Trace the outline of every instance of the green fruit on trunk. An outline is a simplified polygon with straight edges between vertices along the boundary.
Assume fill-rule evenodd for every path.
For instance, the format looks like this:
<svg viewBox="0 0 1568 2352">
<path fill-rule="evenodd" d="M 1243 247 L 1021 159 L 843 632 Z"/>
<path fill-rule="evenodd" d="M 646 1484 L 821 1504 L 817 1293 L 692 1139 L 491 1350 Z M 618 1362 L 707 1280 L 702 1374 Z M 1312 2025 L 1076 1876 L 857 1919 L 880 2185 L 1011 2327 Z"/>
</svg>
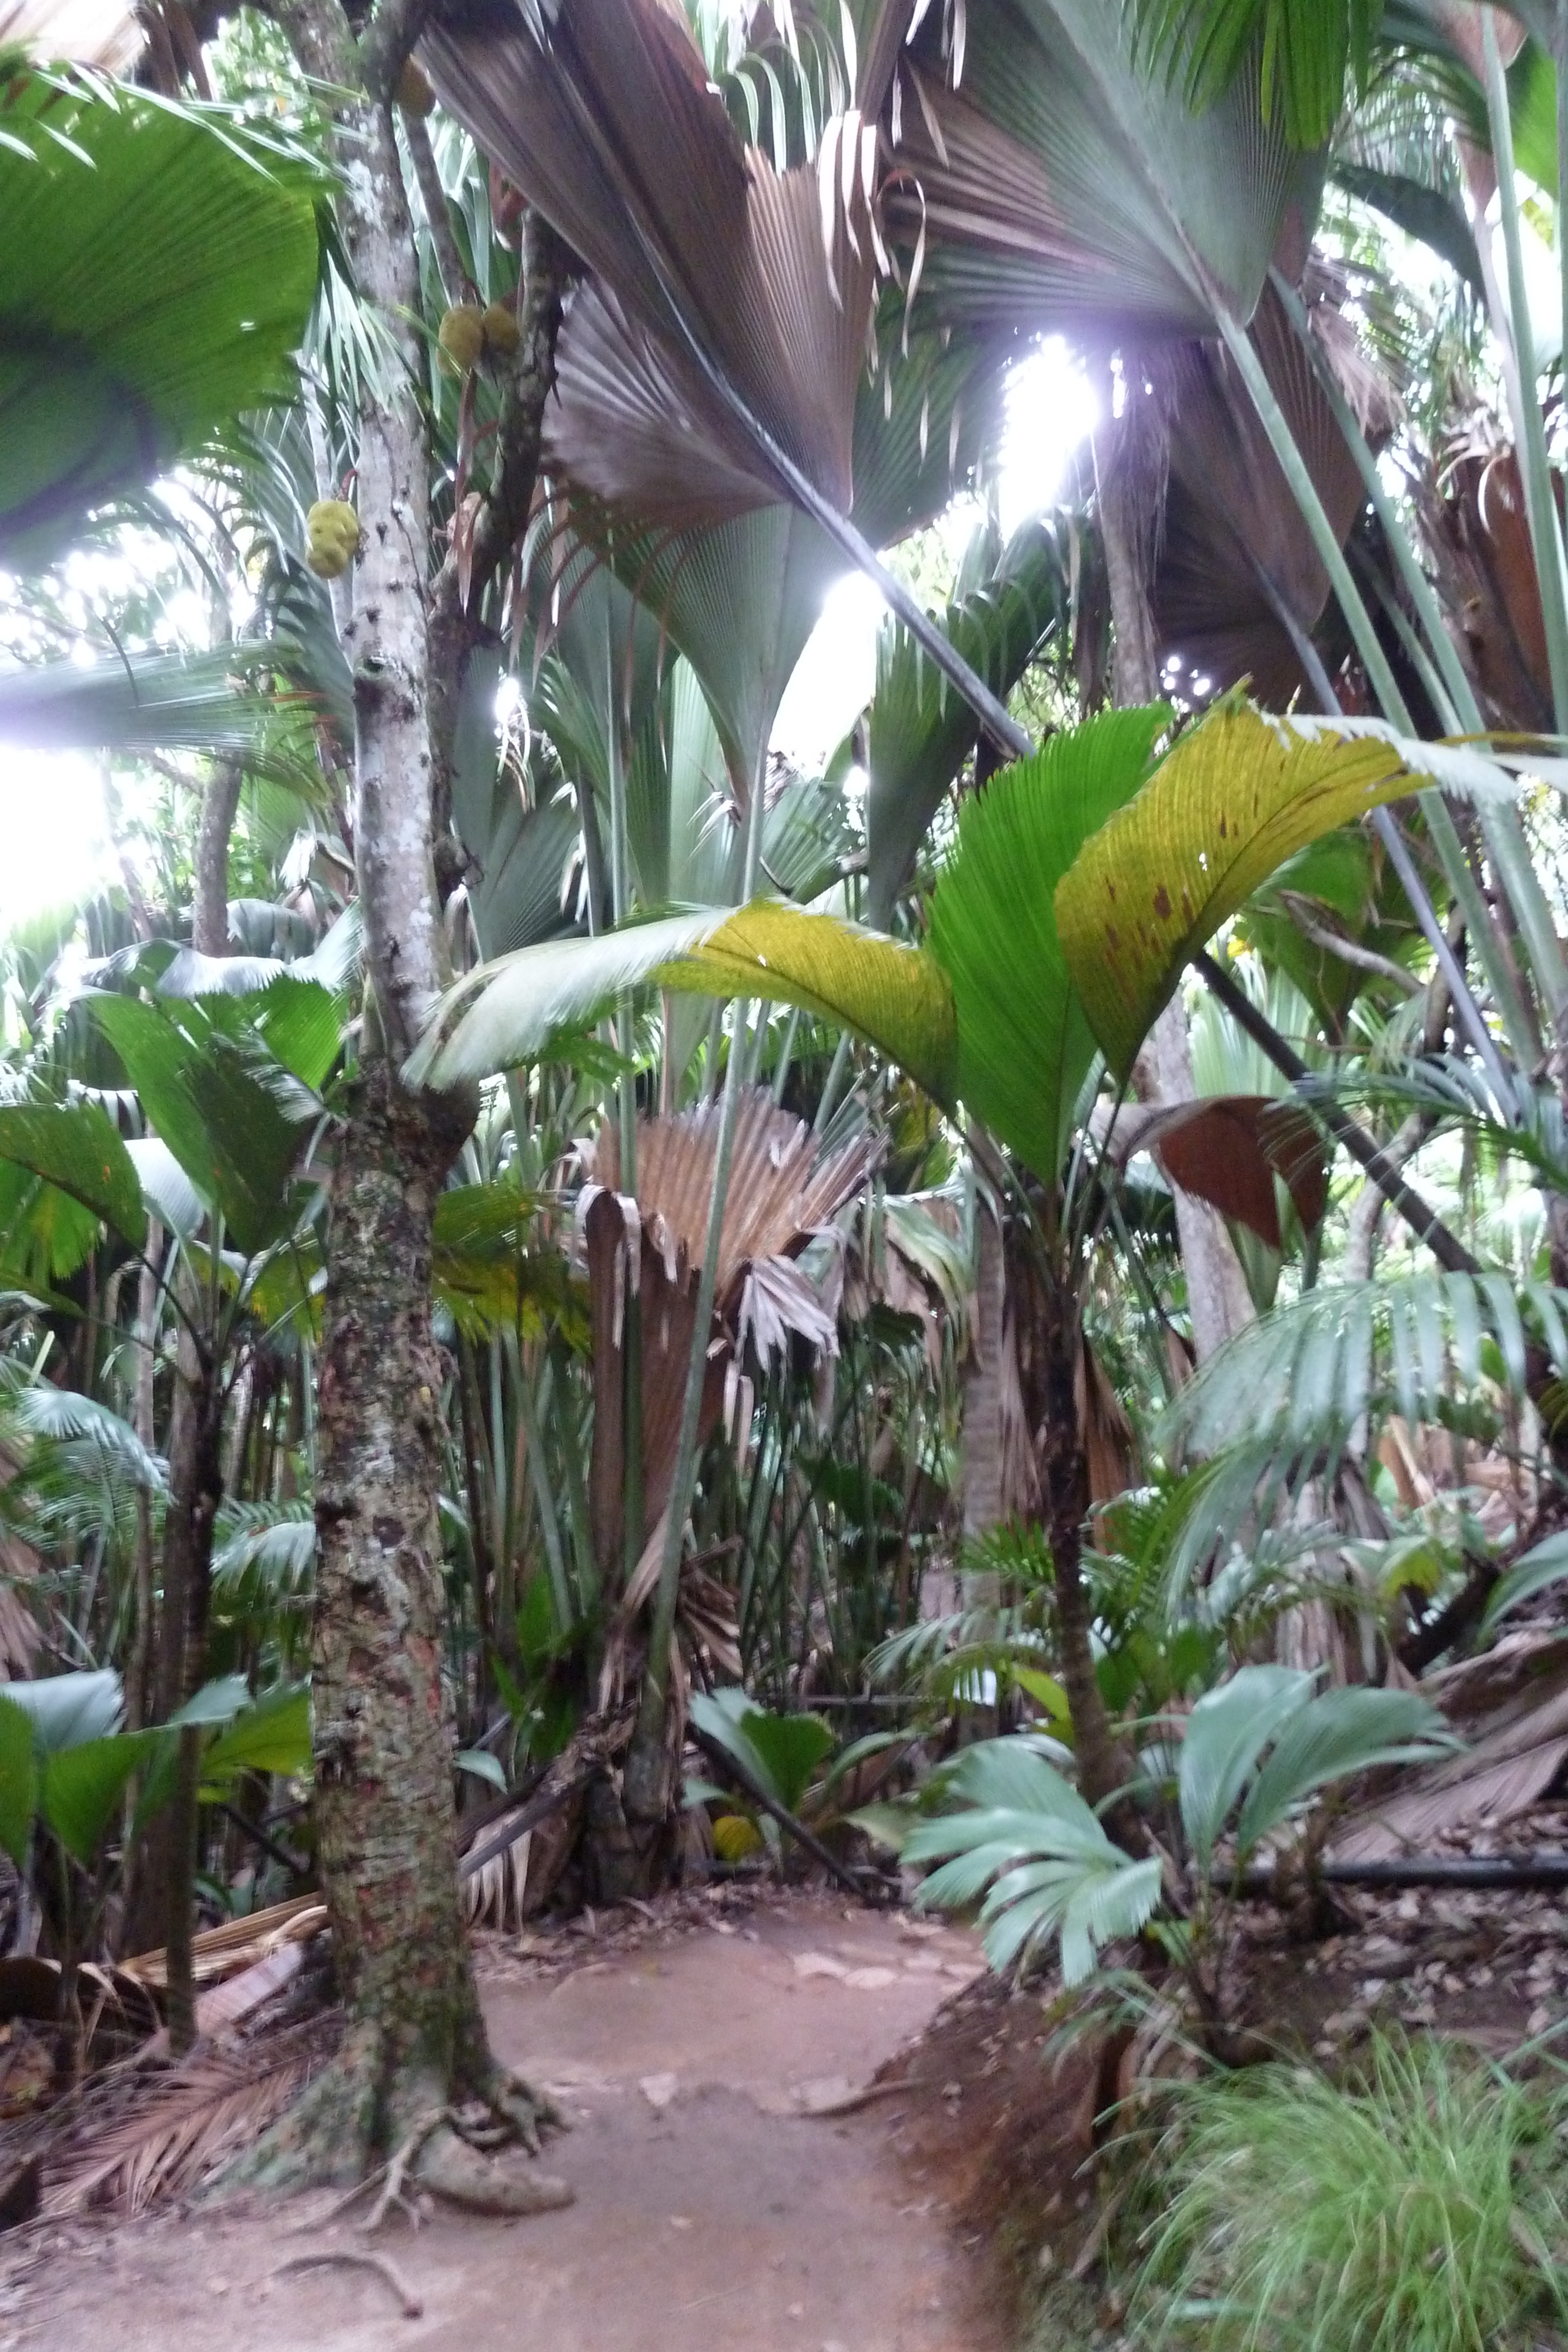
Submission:
<svg viewBox="0 0 1568 2352">
<path fill-rule="evenodd" d="M 434 89 L 421 67 L 411 58 L 405 63 L 399 77 L 394 94 L 397 105 L 405 115 L 421 120 L 427 118 L 433 111 L 436 101 Z"/>
<path fill-rule="evenodd" d="M 342 499 L 323 499 L 313 503 L 307 515 L 307 564 L 319 577 L 329 580 L 340 576 L 352 562 L 360 545 L 360 524 L 354 507 Z"/>
</svg>

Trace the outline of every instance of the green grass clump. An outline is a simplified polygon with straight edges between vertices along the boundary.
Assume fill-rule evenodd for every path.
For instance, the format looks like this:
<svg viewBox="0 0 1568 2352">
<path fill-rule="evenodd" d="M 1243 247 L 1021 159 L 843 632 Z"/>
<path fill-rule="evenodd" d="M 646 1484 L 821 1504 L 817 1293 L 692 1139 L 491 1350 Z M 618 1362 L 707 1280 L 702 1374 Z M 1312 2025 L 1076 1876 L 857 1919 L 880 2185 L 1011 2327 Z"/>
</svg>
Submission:
<svg viewBox="0 0 1568 2352">
<path fill-rule="evenodd" d="M 1160 2146 L 1149 2179 L 1161 2208 L 1142 2239 L 1145 2255 L 1133 2306 L 1135 2342 L 1204 2346 L 1207 2352 L 1528 2352 L 1568 2339 L 1554 2333 L 1568 2317 L 1568 2219 L 1562 2202 L 1563 2106 L 1449 2044 L 1379 2037 L 1351 2084 L 1281 2063 L 1207 2079 L 1179 2095 L 1177 2118 Z"/>
</svg>

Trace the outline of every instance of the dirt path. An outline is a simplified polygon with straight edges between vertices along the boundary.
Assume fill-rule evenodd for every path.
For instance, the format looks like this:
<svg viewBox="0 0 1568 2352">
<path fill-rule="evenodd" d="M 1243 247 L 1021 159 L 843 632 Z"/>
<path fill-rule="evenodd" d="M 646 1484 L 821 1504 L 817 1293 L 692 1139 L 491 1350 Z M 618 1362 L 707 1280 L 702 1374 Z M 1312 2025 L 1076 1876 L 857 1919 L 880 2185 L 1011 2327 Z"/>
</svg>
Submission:
<svg viewBox="0 0 1568 2352">
<path fill-rule="evenodd" d="M 266 2282 L 280 2261 L 304 2251 L 365 2246 L 350 2223 L 285 2237 L 326 2200 L 261 2211 L 167 2214 L 124 2225 L 73 2223 L 7 2292 L 0 2264 L 0 2347 L 47 2342 L 51 2352 L 209 2352 L 217 2330 L 228 2352 L 380 2352 L 387 2345 L 461 2352 L 533 2347 L 548 2352 L 1004 2352 L 1005 2338 L 989 2314 L 982 2250 L 955 2242 L 937 2200 L 900 2167 L 889 2146 L 901 2102 L 879 2099 L 851 2114 L 812 2114 L 869 2079 L 975 1968 L 973 1945 L 956 1934 L 801 1898 L 599 1958 L 585 1941 L 580 1964 L 551 1978 L 494 1957 L 484 1993 L 498 2055 L 556 2090 L 575 2125 L 546 2158 L 578 2190 L 572 2209 L 513 2223 L 436 2214 L 416 2233 L 396 2222 L 377 2240 L 423 2302 L 421 2318 L 401 2317 L 383 2284 L 362 2273 L 329 2269 Z"/>
</svg>

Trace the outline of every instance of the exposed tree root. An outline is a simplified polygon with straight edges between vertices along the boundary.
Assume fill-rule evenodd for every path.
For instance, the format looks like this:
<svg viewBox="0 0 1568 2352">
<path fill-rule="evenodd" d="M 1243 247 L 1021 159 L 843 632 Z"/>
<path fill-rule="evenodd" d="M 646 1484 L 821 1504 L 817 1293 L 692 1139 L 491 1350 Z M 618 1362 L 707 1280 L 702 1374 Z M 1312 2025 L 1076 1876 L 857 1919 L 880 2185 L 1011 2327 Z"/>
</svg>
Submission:
<svg viewBox="0 0 1568 2352">
<path fill-rule="evenodd" d="M 537 2158 L 544 2132 L 568 2129 L 567 2120 L 552 2100 L 505 2069 L 482 2063 L 477 2095 L 460 2105 L 429 2095 L 436 2086 L 425 2079 L 426 2097 L 417 2102 L 407 2095 L 416 2085 L 400 2083 L 401 2098 L 390 2099 L 347 2046 L 257 2144 L 225 2170 L 215 2187 L 221 2195 L 244 2187 L 283 2191 L 350 2181 L 350 2195 L 331 2210 L 334 2215 L 379 2179 L 382 2185 L 364 2229 L 372 2232 L 396 2208 L 409 2212 L 405 2191 L 412 2181 L 470 2212 L 523 2216 L 571 2203 L 574 2193 L 566 2182 L 545 2173 L 503 2171 L 488 2160 L 490 2152 L 515 2144 Z M 390 2127 L 399 2136 L 390 2159 L 384 2157 Z"/>
<path fill-rule="evenodd" d="M 576 2195 L 569 2184 L 556 2177 L 538 2172 L 502 2173 L 449 2125 L 444 2125 L 426 2141 L 416 2169 L 418 2181 L 448 2201 L 468 2211 L 494 2215 L 528 2215 L 570 2205 Z"/>
<path fill-rule="evenodd" d="M 299 2254 L 282 2263 L 268 2274 L 267 2284 L 288 2273 L 309 2268 L 333 2266 L 368 2270 L 382 2280 L 396 2298 L 405 2317 L 417 2318 L 423 2315 L 423 2300 L 403 2278 L 391 2260 L 382 2254 L 339 2250 L 323 2250 Z"/>
</svg>

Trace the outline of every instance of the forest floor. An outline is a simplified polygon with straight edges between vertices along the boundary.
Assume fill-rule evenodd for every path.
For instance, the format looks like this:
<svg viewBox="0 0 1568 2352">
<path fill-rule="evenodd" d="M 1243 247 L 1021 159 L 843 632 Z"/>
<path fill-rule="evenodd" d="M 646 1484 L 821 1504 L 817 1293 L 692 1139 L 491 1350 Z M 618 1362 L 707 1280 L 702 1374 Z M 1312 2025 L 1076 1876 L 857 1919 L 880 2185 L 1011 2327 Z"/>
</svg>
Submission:
<svg viewBox="0 0 1568 2352">
<path fill-rule="evenodd" d="M 423 2308 L 402 2316 L 384 2278 L 345 2263 L 273 2275 L 299 2254 L 364 2252 L 355 2213 L 322 2221 L 332 2198 L 188 2205 L 127 2221 L 85 2212 L 16 2232 L 0 2263 L 0 2348 L 47 2342 L 52 2352 L 205 2352 L 218 2329 L 229 2352 L 365 2352 L 395 2344 L 477 2352 L 521 2342 L 559 2352 L 664 2352 L 695 2341 L 731 2352 L 1002 2352 L 1013 2336 L 1004 2273 L 925 2145 L 920 2117 L 946 2117 L 945 2139 L 963 2143 L 964 2082 L 927 2083 L 910 2055 L 896 2063 L 981 1966 L 973 1938 L 933 1923 L 846 1906 L 819 1894 L 733 1888 L 678 1897 L 654 1910 L 579 1917 L 563 1932 L 477 1938 L 484 1999 L 497 2054 L 555 2093 L 574 2126 L 544 2159 L 577 2190 L 570 2209 L 506 2223 L 432 2210 L 416 2231 L 396 2219 L 373 2241 Z M 911 2093 L 860 2095 L 880 2072 L 912 2075 Z"/>
</svg>

